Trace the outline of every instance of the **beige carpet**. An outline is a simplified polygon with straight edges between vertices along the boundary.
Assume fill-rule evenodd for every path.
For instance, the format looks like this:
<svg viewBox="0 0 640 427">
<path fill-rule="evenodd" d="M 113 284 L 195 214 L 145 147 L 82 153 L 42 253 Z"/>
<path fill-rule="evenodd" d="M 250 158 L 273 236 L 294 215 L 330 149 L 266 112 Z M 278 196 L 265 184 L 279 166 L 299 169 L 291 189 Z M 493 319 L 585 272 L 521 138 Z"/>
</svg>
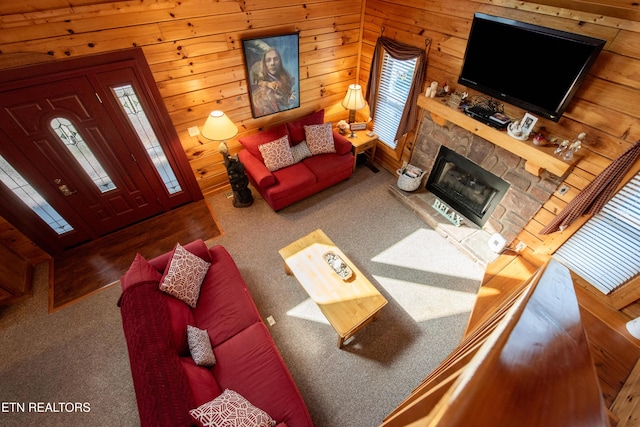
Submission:
<svg viewBox="0 0 640 427">
<path fill-rule="evenodd" d="M 352 178 L 310 198 L 275 213 L 254 193 L 257 201 L 249 208 L 233 208 L 231 200 L 220 194 L 208 198 L 226 234 L 211 241 L 224 245 L 233 256 L 264 319 L 272 315 L 276 322 L 270 330 L 302 393 L 316 427 L 369 427 L 378 425 L 460 341 L 483 271 L 422 222 L 389 193 L 388 188 L 396 178 L 383 170 L 376 174 L 360 166 Z M 47 313 L 46 285 L 36 284 L 35 296 L 23 304 L 0 311 L 0 402 L 88 402 L 92 411 L 83 413 L 1 413 L 0 424 L 11 426 L 37 425 L 50 426 L 85 425 L 108 426 L 138 426 L 137 412 L 120 316 L 116 303 L 120 293 L 118 287 L 111 287 L 52 314 Z M 389 301 L 376 320 L 360 332 L 341 349 L 337 348 L 337 336 L 293 277 L 285 275 L 277 250 L 317 228 L 322 228 Z"/>
<path fill-rule="evenodd" d="M 388 187 L 396 182 L 396 177 L 383 170 L 376 174 L 364 167 L 359 167 L 351 178 L 328 190 L 274 213 L 261 199 L 248 209 L 236 209 L 221 195 L 214 197 L 211 202 L 226 234 L 215 241 L 224 244 L 236 261 L 264 318 L 272 315 L 276 323 L 270 330 L 306 401 L 314 423 L 319 427 L 368 427 L 378 425 L 460 341 L 484 271 L 419 219 L 389 192 Z M 337 349 L 337 335 L 294 278 L 285 274 L 278 249 L 320 227 L 389 301 L 376 320 L 360 332 L 342 349 Z"/>
<path fill-rule="evenodd" d="M 16 403 L 24 405 L 24 412 L 16 405 L 11 412 L 0 413 L 0 423 L 3 427 L 46 426 L 135 426 L 139 423 L 127 352 L 118 309 L 116 303 L 120 293 L 119 286 L 113 286 L 54 313 L 48 313 L 48 262 L 36 266 L 34 277 L 34 296 L 21 304 L 0 309 L 0 404 Z M 89 412 L 59 412 L 60 406 L 47 408 L 46 404 L 58 404 L 58 402 L 88 404 Z"/>
</svg>

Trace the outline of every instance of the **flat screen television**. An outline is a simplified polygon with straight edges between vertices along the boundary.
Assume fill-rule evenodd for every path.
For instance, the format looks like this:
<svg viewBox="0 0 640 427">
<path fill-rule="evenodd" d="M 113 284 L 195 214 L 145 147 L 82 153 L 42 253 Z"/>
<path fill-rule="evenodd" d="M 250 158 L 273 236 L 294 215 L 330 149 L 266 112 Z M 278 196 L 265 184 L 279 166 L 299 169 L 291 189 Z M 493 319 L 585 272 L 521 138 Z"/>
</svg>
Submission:
<svg viewBox="0 0 640 427">
<path fill-rule="evenodd" d="M 458 82 L 463 85 L 505 102 L 522 108 L 530 112 L 557 122 L 561 116 L 605 44 L 604 40 L 480 13 L 475 13 Z"/>
</svg>

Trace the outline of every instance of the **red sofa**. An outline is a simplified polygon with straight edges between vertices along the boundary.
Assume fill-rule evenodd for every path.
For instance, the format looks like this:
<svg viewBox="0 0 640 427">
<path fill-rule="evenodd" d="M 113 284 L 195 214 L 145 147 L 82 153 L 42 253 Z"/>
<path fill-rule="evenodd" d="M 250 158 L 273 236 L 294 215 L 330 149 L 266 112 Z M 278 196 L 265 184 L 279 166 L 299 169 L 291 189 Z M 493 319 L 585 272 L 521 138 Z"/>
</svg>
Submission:
<svg viewBox="0 0 640 427">
<path fill-rule="evenodd" d="M 328 152 L 312 155 L 285 167 L 272 171 L 267 167 L 260 146 L 273 142 L 283 137 L 287 136 L 291 149 L 306 140 L 305 126 L 322 125 L 324 120 L 324 109 L 302 118 L 255 134 L 238 138 L 243 148 L 238 154 L 240 161 L 244 164 L 247 175 L 253 185 L 271 207 L 277 211 L 293 203 L 309 196 L 350 177 L 353 171 L 354 157 L 351 152 L 352 146 L 349 139 L 332 130 L 334 152 Z"/>
<path fill-rule="evenodd" d="M 234 260 L 221 245 L 208 249 L 203 241 L 199 240 L 183 246 L 190 252 L 211 263 L 203 282 L 195 308 L 160 290 L 159 283 L 172 254 L 170 252 L 148 261 L 138 254 L 131 266 L 121 279 L 122 293 L 119 301 L 140 419 L 142 426 L 171 427 L 196 425 L 188 412 L 217 397 L 226 389 L 235 391 L 271 416 L 279 426 L 298 427 L 312 426 L 310 416 L 300 393 L 260 316 Z M 212 368 L 196 365 L 190 355 L 187 339 L 187 324 L 207 330 L 216 360 Z"/>
</svg>

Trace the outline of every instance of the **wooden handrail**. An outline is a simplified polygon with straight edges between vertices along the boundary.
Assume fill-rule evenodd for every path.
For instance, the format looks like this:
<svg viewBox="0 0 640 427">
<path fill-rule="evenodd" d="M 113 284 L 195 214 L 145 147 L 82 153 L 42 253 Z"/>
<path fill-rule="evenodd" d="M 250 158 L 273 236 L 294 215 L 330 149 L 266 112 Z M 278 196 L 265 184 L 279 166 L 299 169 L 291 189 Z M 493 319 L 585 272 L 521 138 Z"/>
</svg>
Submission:
<svg viewBox="0 0 640 427">
<path fill-rule="evenodd" d="M 466 335 L 459 347 L 435 370 L 437 374 L 429 377 L 393 412 L 382 423 L 383 427 L 411 426 L 450 427 L 474 425 L 483 426 L 609 426 L 609 420 L 585 333 L 582 326 L 579 309 L 569 270 L 553 260 L 536 272 L 530 279 L 514 290 L 514 298 L 503 300 L 494 313 Z"/>
</svg>

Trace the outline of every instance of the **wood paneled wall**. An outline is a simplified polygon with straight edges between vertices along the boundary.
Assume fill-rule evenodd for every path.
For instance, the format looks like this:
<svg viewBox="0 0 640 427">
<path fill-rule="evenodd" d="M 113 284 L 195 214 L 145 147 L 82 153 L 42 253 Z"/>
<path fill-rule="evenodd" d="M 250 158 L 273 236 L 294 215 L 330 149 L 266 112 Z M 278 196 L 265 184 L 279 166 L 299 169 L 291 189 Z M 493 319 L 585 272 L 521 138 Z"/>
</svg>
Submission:
<svg viewBox="0 0 640 427">
<path fill-rule="evenodd" d="M 544 260 L 570 235 L 572 230 L 542 238 L 537 232 L 615 158 L 640 137 L 639 105 L 640 97 L 640 13 L 638 4 L 618 0 L 540 0 L 533 2 L 510 0 L 392 0 L 311 0 L 269 0 L 224 1 L 198 0 L 132 0 L 128 1 L 78 0 L 71 7 L 66 0 L 27 0 L 0 4 L 0 70 L 133 47 L 142 47 L 201 189 L 206 192 L 227 185 L 226 172 L 216 143 L 201 144 L 197 137 L 188 136 L 187 128 L 202 125 L 208 113 L 214 109 L 224 110 L 239 127 L 239 137 L 325 107 L 328 120 L 336 121 L 348 115 L 339 104 L 349 83 L 358 82 L 366 86 L 375 41 L 381 34 L 415 46 L 428 46 L 427 81 L 447 82 L 454 88 L 462 61 L 473 14 L 478 11 L 602 38 L 607 41 L 605 48 L 562 119 L 557 123 L 541 120 L 537 123 L 554 135 L 571 139 L 584 130 L 588 134 L 581 160 L 564 181 L 571 189 L 562 196 L 555 194 L 518 237 L 528 245 L 525 255 Z M 241 42 L 243 38 L 300 32 L 300 108 L 258 119 L 251 116 Z M 378 150 L 378 161 L 394 172 L 403 159 L 395 159 L 384 150 Z M 534 66 L 562 67 L 562 64 L 544 64 L 544 58 L 524 57 Z M 236 137 L 229 142 L 232 153 L 240 149 Z M 507 105 L 507 112 L 518 117 L 523 111 Z"/>
<path fill-rule="evenodd" d="M 583 158 L 565 180 L 571 189 L 563 196 L 554 195 L 518 238 L 528 244 L 527 254 L 545 259 L 564 238 L 543 238 L 536 233 L 610 162 L 640 137 L 638 101 L 640 97 L 640 6 L 621 0 L 540 0 L 533 2 L 510 0 L 392 0 L 311 0 L 262 0 L 230 1 L 192 0 L 133 0 L 129 1 L 79 0 L 70 5 L 66 0 L 27 0 L 20 2 L 3 2 L 0 6 L 0 70 L 138 46 L 143 50 L 202 191 L 215 190 L 227 184 L 226 172 L 216 143 L 202 144 L 186 130 L 190 127 L 202 125 L 208 113 L 215 108 L 225 111 L 240 128 L 239 137 L 325 107 L 328 121 L 346 118 L 347 112 L 339 105 L 349 83 L 358 82 L 366 86 L 375 41 L 381 34 L 412 45 L 424 47 L 429 41 L 427 81 L 447 82 L 455 89 L 473 13 L 478 11 L 607 39 L 605 49 L 560 122 L 538 121 L 554 135 L 571 139 L 584 130 L 587 134 Z M 300 108 L 258 119 L 251 117 L 241 43 L 242 38 L 300 32 Z M 378 150 L 378 161 L 394 172 L 403 159 L 392 158 L 386 150 Z M 524 57 L 534 66 L 562 67 L 562 64 L 544 64 L 544 58 Z M 233 153 L 240 148 L 235 137 L 229 144 Z M 523 111 L 507 106 L 508 112 L 517 117 Z"/>
<path fill-rule="evenodd" d="M 215 109 L 222 109 L 239 126 L 240 136 L 325 107 L 328 120 L 339 120 L 347 117 L 347 113 L 339 104 L 349 84 L 356 81 L 363 4 L 361 0 L 334 1 L 330 0 L 255 0 L 233 1 L 191 0 L 134 0 L 130 1 L 80 0 L 71 3 L 65 0 L 27 0 L 0 3 L 0 69 L 34 64 L 134 47 L 142 48 L 200 186 L 204 192 L 229 184 L 217 143 L 200 144 L 197 137 L 190 137 L 187 130 L 191 126 L 202 126 L 209 112 Z M 256 120 L 252 118 L 241 44 L 243 38 L 278 35 L 297 31 L 300 36 L 300 108 Z M 236 138 L 228 142 L 233 154 L 240 148 Z"/>
</svg>

